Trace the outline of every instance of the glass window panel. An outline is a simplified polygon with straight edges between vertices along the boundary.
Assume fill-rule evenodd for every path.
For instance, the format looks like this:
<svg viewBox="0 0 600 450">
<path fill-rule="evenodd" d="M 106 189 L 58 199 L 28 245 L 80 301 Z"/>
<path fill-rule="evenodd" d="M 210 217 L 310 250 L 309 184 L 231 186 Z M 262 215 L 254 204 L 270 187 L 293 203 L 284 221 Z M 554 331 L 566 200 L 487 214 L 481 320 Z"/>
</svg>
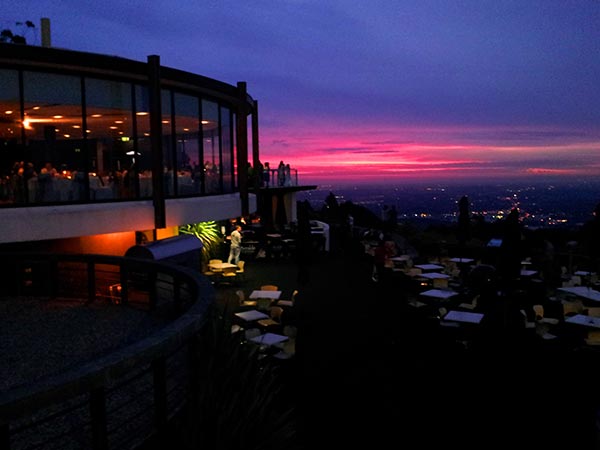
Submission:
<svg viewBox="0 0 600 450">
<path fill-rule="evenodd" d="M 173 196 L 175 193 L 175 180 L 174 176 L 175 162 L 175 150 L 173 144 L 172 116 L 171 99 L 171 91 L 163 90 L 161 94 L 162 120 L 162 134 L 163 150 L 164 192 L 165 196 Z"/>
<path fill-rule="evenodd" d="M 220 151 L 219 118 L 219 111 L 217 103 L 204 100 L 202 102 L 202 118 L 203 140 L 204 172 L 205 170 L 205 192 L 210 194 L 220 192 Z"/>
<path fill-rule="evenodd" d="M 86 150 L 82 127 L 81 86 L 81 78 L 73 76 L 32 72 L 23 72 L 24 103 L 24 117 L 27 146 L 35 176 L 27 182 L 28 200 L 32 202 L 64 202 L 86 200 L 88 195 Z"/>
<path fill-rule="evenodd" d="M 176 140 L 176 157 L 178 188 L 178 195 L 189 195 L 201 192 L 201 170 L 199 146 L 199 102 L 198 98 L 180 94 L 175 94 L 175 110 Z"/>
<path fill-rule="evenodd" d="M 231 129 L 231 124 L 230 109 L 221 106 L 221 151 L 223 173 L 222 177 L 223 183 L 223 192 L 233 192 L 233 167 Z"/>
<path fill-rule="evenodd" d="M 152 153 L 150 131 L 150 118 L 149 114 L 150 108 L 149 94 L 147 86 L 136 85 L 134 90 L 135 94 L 136 138 L 134 142 L 137 154 L 136 164 L 138 168 L 140 191 L 140 197 L 145 198 L 152 197 L 153 192 L 152 181 Z"/>
<path fill-rule="evenodd" d="M 25 182 L 25 169 L 24 165 L 26 156 L 21 145 L 21 138 L 22 128 L 18 75 L 17 71 L 5 70 L 0 70 L 0 145 L 2 149 L 0 156 L 0 204 L 26 201 Z M 20 165 L 23 160 L 23 166 Z"/>
<path fill-rule="evenodd" d="M 86 96 L 86 112 L 88 149 L 90 150 L 90 194 L 92 200 L 102 200 L 114 198 L 131 198 L 136 196 L 136 157 L 134 147 L 132 109 L 132 84 L 122 82 L 87 78 L 85 82 Z"/>
<path fill-rule="evenodd" d="M 237 175 L 238 171 L 237 166 L 239 163 L 237 159 L 237 137 L 236 128 L 237 124 L 236 120 L 236 115 L 232 113 L 232 125 L 233 129 L 232 138 L 232 154 L 234 167 L 233 180 L 234 187 L 238 187 L 238 177 Z"/>
</svg>

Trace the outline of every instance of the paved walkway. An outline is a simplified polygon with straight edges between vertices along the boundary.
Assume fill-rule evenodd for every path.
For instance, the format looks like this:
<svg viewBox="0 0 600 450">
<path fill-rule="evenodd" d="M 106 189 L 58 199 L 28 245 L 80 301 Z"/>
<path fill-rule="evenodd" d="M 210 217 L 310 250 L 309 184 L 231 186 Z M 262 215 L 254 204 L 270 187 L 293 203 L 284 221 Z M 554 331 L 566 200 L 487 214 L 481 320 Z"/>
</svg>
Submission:
<svg viewBox="0 0 600 450">
<path fill-rule="evenodd" d="M 88 304 L 78 301 L 56 299 L 49 301 L 42 298 L 0 298 L 0 353 L 2 360 L 0 367 L 0 391 L 6 390 L 21 384 L 25 384 L 85 363 L 144 337 L 165 324 L 164 320 L 145 311 L 99 301 L 95 303 Z"/>
</svg>

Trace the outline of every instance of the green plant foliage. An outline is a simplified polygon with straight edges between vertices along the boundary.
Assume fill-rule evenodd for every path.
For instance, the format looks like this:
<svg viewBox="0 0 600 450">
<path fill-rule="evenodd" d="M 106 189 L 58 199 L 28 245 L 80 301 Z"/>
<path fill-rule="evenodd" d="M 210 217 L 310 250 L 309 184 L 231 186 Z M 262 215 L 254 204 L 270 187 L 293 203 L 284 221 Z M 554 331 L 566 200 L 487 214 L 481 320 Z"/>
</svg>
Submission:
<svg viewBox="0 0 600 450">
<path fill-rule="evenodd" d="M 0 31 L 0 42 L 19 44 L 26 44 L 26 38 L 24 34 L 19 34 L 15 33 L 10 29 L 7 28 Z M 25 29 L 35 29 L 35 24 L 30 21 L 25 21 L 23 22 L 16 22 L 15 26 L 22 28 L 25 27 Z"/>
<path fill-rule="evenodd" d="M 208 261 L 215 253 L 221 242 L 222 237 L 220 233 L 218 225 L 216 221 L 207 221 L 194 224 L 189 224 L 179 228 L 180 233 L 188 234 L 192 234 L 199 238 L 202 243 L 202 256 L 204 261 Z"/>
<path fill-rule="evenodd" d="M 292 450 L 298 448 L 297 430 L 294 409 L 287 398 L 282 394 L 283 383 L 275 365 L 264 362 L 260 357 L 259 347 L 243 341 L 242 333 L 231 334 L 231 323 L 222 316 L 215 313 L 215 317 L 204 330 L 198 355 L 200 384 L 197 401 L 193 413 L 194 420 L 186 427 L 191 434 L 187 440 L 193 449 L 209 448 L 215 450 L 226 450 L 241 449 L 250 450 L 269 449 Z"/>
</svg>

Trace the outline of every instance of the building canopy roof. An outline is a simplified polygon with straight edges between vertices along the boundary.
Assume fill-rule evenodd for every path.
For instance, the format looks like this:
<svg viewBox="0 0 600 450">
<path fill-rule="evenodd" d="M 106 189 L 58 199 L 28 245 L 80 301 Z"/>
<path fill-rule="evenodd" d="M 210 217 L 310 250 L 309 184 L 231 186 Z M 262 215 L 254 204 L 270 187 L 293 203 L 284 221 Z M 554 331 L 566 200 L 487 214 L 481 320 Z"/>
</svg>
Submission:
<svg viewBox="0 0 600 450">
<path fill-rule="evenodd" d="M 125 254 L 126 257 L 131 257 L 155 260 L 162 260 L 189 252 L 198 251 L 202 250 L 202 243 L 199 238 L 193 235 L 186 234 L 155 241 L 142 245 L 136 245 L 128 249 Z"/>
</svg>

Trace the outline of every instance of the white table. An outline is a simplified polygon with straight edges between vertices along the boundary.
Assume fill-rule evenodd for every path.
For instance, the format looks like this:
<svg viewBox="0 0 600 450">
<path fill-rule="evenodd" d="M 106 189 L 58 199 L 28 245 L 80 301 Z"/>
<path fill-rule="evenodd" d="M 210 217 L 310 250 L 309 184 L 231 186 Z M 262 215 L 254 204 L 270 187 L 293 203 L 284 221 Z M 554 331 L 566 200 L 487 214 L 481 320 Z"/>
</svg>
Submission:
<svg viewBox="0 0 600 450">
<path fill-rule="evenodd" d="M 249 311 L 244 311 L 235 313 L 235 317 L 236 316 L 246 321 L 252 321 L 269 318 L 269 315 L 266 314 L 257 310 L 247 310 Z"/>
<path fill-rule="evenodd" d="M 267 298 L 273 300 L 277 300 L 280 298 L 282 291 L 257 290 L 253 290 L 248 298 L 252 299 Z"/>
<path fill-rule="evenodd" d="M 401 255 L 397 256 L 391 257 L 388 259 L 395 262 L 403 262 L 408 261 L 411 259 L 410 255 Z"/>
<path fill-rule="evenodd" d="M 600 317 L 590 316 L 579 314 L 565 318 L 565 322 L 580 325 L 586 326 L 594 328 L 600 328 Z"/>
<path fill-rule="evenodd" d="M 474 262 L 474 259 L 472 258 L 453 257 L 448 261 L 459 263 L 469 263 Z"/>
<path fill-rule="evenodd" d="M 451 277 L 449 275 L 437 272 L 430 272 L 428 273 L 424 273 L 419 276 L 421 277 L 431 279 L 447 279 Z"/>
<path fill-rule="evenodd" d="M 472 323 L 480 323 L 484 315 L 485 314 L 479 313 L 462 311 L 450 310 L 443 318 L 443 320 L 450 321 Z"/>
<path fill-rule="evenodd" d="M 421 264 L 413 266 L 422 270 L 432 271 L 445 269 L 444 268 L 444 267 L 440 265 L 434 264 Z"/>
<path fill-rule="evenodd" d="M 447 299 L 459 294 L 457 292 L 450 290 L 435 289 L 431 289 L 421 292 L 420 295 L 423 296 L 430 297 L 440 299 Z"/>
<path fill-rule="evenodd" d="M 220 270 L 233 269 L 237 269 L 238 267 L 237 265 L 225 262 L 220 262 L 222 263 L 215 263 L 209 264 L 209 268 L 212 269 Z"/>
<path fill-rule="evenodd" d="M 529 277 L 534 275 L 538 273 L 539 272 L 535 270 L 531 270 L 523 269 L 520 271 L 520 275 L 524 277 Z"/>
<path fill-rule="evenodd" d="M 576 286 L 572 287 L 564 287 L 558 288 L 558 290 L 579 296 L 587 299 L 596 301 L 600 301 L 600 292 L 585 286 Z"/>
<path fill-rule="evenodd" d="M 287 336 L 268 332 L 249 339 L 251 341 L 258 344 L 269 345 L 274 345 L 288 340 Z"/>
</svg>

